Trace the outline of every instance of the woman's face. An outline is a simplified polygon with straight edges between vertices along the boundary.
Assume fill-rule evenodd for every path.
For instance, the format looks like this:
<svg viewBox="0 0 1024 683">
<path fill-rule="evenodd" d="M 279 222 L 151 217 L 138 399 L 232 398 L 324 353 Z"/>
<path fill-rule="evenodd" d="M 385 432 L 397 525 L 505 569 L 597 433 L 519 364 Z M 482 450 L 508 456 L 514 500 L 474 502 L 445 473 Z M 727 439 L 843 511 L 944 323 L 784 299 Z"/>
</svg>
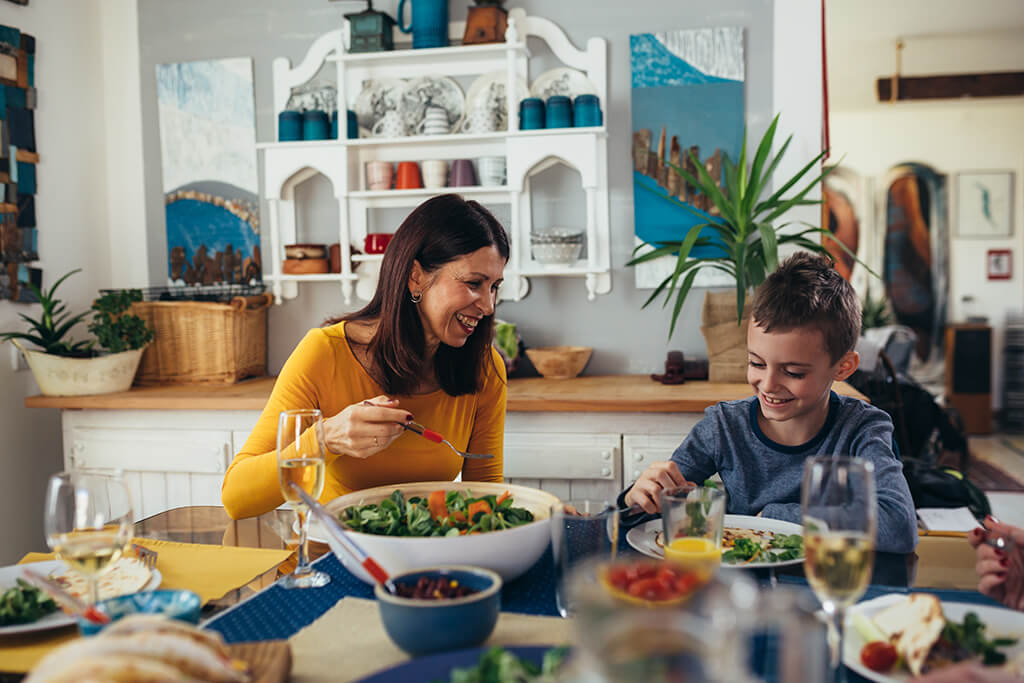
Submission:
<svg viewBox="0 0 1024 683">
<path fill-rule="evenodd" d="M 409 283 L 410 294 L 420 293 L 423 297 L 417 307 L 424 328 L 428 348 L 435 349 L 441 343 L 454 347 L 462 347 L 483 317 L 494 314 L 498 286 L 502 283 L 505 260 L 494 246 L 487 246 L 457 258 L 431 273 L 425 273 L 419 264 L 415 262 Z"/>
</svg>

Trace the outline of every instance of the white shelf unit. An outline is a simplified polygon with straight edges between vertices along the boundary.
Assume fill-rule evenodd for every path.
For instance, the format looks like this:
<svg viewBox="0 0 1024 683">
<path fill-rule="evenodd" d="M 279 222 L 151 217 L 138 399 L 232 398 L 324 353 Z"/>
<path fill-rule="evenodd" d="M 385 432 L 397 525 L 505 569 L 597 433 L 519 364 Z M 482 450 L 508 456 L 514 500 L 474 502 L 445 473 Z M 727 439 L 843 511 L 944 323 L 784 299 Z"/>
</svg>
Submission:
<svg viewBox="0 0 1024 683">
<path fill-rule="evenodd" d="M 590 301 L 611 289 L 606 125 L 601 127 L 498 131 L 493 133 L 261 143 L 266 198 L 270 206 L 270 273 L 263 276 L 270 284 L 277 303 L 297 296 L 299 282 L 339 282 L 346 304 L 356 297 L 366 300 L 373 294 L 381 256 L 352 254 L 352 244 L 361 244 L 369 230 L 369 210 L 380 208 L 412 208 L 435 194 L 454 192 L 486 204 L 508 204 L 511 218 L 507 227 L 513 247 L 500 297 L 518 301 L 529 293 L 529 277 L 582 277 Z M 507 75 L 506 93 L 516 93 L 513 83 L 528 80 L 530 54 L 525 44 L 529 35 L 543 39 L 562 64 L 581 71 L 596 85 L 607 125 L 607 41 L 592 37 L 584 50 L 577 49 L 552 21 L 526 15 L 523 9 L 511 9 L 505 43 L 353 54 L 344 52 L 347 27 L 324 34 L 312 44 L 301 63 L 292 68 L 287 57 L 273 61 L 275 140 L 277 136 L 276 114 L 285 108 L 292 89 L 307 82 L 327 63 L 335 68 L 339 103 L 350 103 L 364 79 L 411 78 L 422 76 L 474 76 L 503 70 Z M 586 257 L 574 264 L 554 266 L 534 262 L 530 251 L 532 176 L 560 162 L 579 172 L 585 199 Z M 340 273 L 316 275 L 282 275 L 283 245 L 300 241 L 296 218 L 294 188 L 318 173 L 328 178 L 339 206 Z M 506 157 L 507 185 L 405 190 L 367 191 L 365 164 L 371 160 L 398 161 L 438 158 L 472 158 L 491 155 Z M 512 128 L 518 120 L 518 101 L 509 96 L 506 118 Z M 453 21 L 449 35 L 461 35 L 463 23 Z M 391 230 L 394 226 L 372 226 L 377 231 Z M 356 274 L 352 264 L 362 264 Z"/>
</svg>

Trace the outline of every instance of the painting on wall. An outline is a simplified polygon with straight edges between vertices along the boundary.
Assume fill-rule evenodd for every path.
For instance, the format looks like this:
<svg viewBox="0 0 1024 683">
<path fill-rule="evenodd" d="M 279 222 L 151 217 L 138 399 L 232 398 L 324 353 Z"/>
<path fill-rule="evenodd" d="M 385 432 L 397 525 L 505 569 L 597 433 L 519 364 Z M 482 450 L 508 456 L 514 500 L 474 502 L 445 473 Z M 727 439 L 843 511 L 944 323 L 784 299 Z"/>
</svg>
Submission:
<svg viewBox="0 0 1024 683">
<path fill-rule="evenodd" d="M 10 26 L 0 26 L 0 299 L 28 302 L 36 300 L 30 289 L 20 286 L 24 281 L 42 288 L 42 271 L 30 264 L 39 259 L 35 197 L 37 190 L 36 168 L 40 158 L 37 153 L 34 115 L 37 99 L 34 68 L 37 42 L 33 36 Z"/>
<path fill-rule="evenodd" d="M 958 173 L 956 194 L 957 206 L 957 224 L 956 228 L 958 237 L 1009 237 L 1012 233 L 1012 203 L 1013 175 L 1012 171 L 973 171 Z"/>
<path fill-rule="evenodd" d="M 249 57 L 157 65 L 156 72 L 168 256 L 168 277 L 171 284 L 198 285 L 248 283 L 262 280 L 260 250 L 252 61 Z"/>
<path fill-rule="evenodd" d="M 738 161 L 744 129 L 744 85 L 745 71 L 742 27 L 722 27 L 630 35 L 631 72 L 633 191 L 636 245 L 680 240 L 689 228 L 703 221 L 673 198 L 700 212 L 714 213 L 714 206 L 670 167 L 670 163 L 697 172 L 690 158 L 691 151 L 714 178 L 719 179 L 724 155 Z M 675 267 L 676 259 L 666 257 L 635 267 L 637 288 L 655 288 Z M 694 284 L 699 287 L 730 283 L 729 276 L 711 268 L 701 269 Z M 715 250 L 713 244 L 699 249 Z"/>
</svg>

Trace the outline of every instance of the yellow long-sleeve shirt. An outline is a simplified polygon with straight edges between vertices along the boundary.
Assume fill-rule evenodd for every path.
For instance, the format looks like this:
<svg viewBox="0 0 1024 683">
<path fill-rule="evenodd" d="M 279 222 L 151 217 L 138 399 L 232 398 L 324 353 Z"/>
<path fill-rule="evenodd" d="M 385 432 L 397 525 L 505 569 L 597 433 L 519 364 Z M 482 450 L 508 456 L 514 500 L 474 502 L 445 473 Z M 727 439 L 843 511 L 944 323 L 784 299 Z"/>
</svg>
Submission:
<svg viewBox="0 0 1024 683">
<path fill-rule="evenodd" d="M 505 368 L 499 354 L 492 349 L 492 361 L 487 369 L 482 390 L 475 394 L 453 397 L 441 390 L 419 395 L 398 397 L 399 407 L 412 413 L 418 422 L 442 434 L 457 447 L 470 452 L 495 454 L 493 459 L 462 459 L 443 444 L 434 443 L 406 430 L 385 450 L 365 460 L 327 452 L 325 484 L 320 501 L 328 501 L 349 492 L 376 486 L 408 482 L 453 479 L 461 470 L 463 481 L 503 481 L 503 438 L 507 391 Z M 386 393 L 365 371 L 349 347 L 343 323 L 309 331 L 291 354 L 276 381 L 270 397 L 254 429 L 228 469 L 222 485 L 222 502 L 231 518 L 257 516 L 283 504 L 277 473 L 276 436 L 279 412 L 287 409 L 320 408 L 326 420 L 354 403 Z"/>
</svg>

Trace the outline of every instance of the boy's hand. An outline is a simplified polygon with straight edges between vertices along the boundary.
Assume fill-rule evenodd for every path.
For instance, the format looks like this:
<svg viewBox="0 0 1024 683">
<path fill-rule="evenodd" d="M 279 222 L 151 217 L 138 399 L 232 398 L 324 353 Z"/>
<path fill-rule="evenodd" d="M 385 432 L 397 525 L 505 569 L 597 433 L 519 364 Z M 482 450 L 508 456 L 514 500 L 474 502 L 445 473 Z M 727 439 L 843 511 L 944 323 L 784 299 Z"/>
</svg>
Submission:
<svg viewBox="0 0 1024 683">
<path fill-rule="evenodd" d="M 636 481 L 625 497 L 624 502 L 629 505 L 638 505 L 646 512 L 652 514 L 660 512 L 660 494 L 662 490 L 676 488 L 691 483 L 687 481 L 674 461 L 659 461 L 649 466 Z"/>
</svg>

